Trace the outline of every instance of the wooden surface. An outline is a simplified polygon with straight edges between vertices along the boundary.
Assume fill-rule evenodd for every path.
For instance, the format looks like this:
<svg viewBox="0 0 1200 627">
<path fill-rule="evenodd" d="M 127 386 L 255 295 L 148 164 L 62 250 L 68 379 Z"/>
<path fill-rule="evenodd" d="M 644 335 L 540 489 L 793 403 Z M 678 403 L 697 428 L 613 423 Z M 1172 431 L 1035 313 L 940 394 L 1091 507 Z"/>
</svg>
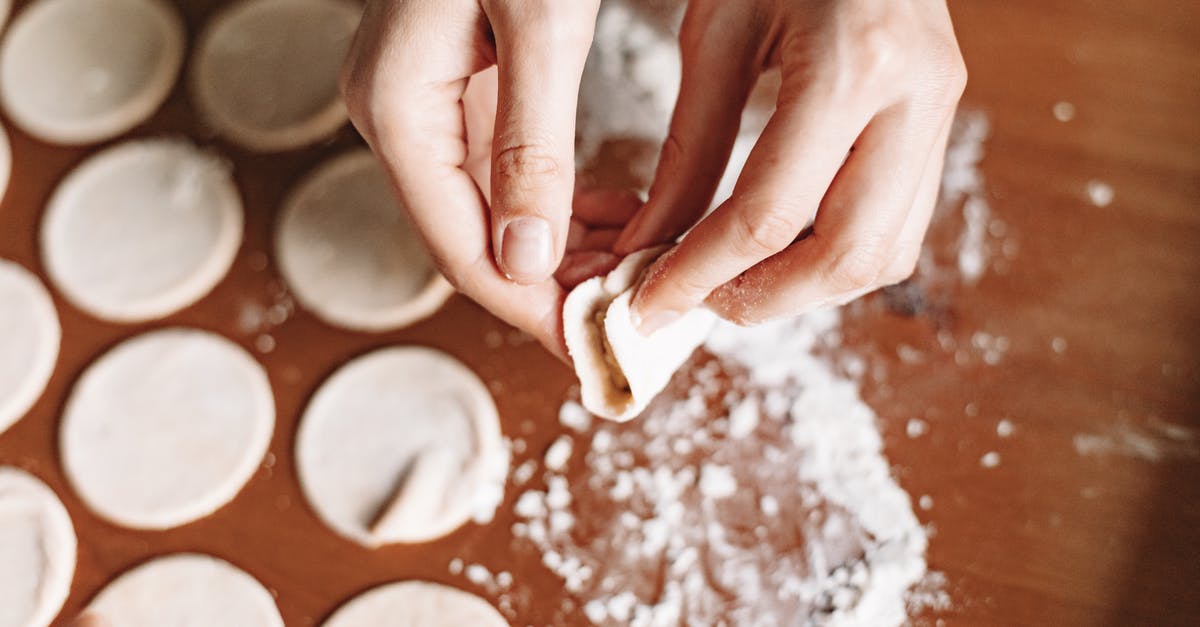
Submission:
<svg viewBox="0 0 1200 627">
<path fill-rule="evenodd" d="M 1200 621 L 1200 469 L 1194 442 L 1172 441 L 1158 461 L 1118 451 L 1082 456 L 1074 445 L 1079 434 L 1158 433 L 1163 423 L 1200 431 L 1200 26 L 1200 5 L 1183 1 L 963 0 L 951 4 L 971 76 L 965 106 L 986 113 L 993 128 L 982 167 L 992 211 L 1007 224 L 1016 255 L 993 266 L 975 287 L 953 286 L 930 295 L 931 307 L 914 316 L 900 315 L 878 295 L 849 309 L 846 340 L 882 376 L 865 378 L 862 392 L 880 416 L 895 474 L 914 498 L 929 494 L 935 505 L 918 514 L 936 530 L 929 553 L 931 568 L 945 572 L 954 608 L 920 618 L 952 625 L 1191 625 Z M 295 480 L 291 455 L 296 420 L 317 383 L 351 356 L 391 343 L 414 343 L 441 348 L 463 360 L 496 390 L 506 434 L 525 437 L 536 454 L 560 432 L 554 412 L 571 382 L 569 373 L 530 343 L 497 351 L 484 348 L 486 333 L 506 328 L 460 297 L 434 318 L 402 332 L 372 336 L 333 331 L 301 311 L 272 332 L 279 347 L 259 357 L 269 371 L 279 402 L 271 465 L 265 464 L 233 503 L 207 519 L 165 533 L 130 532 L 103 522 L 85 508 L 63 479 L 56 446 L 58 417 L 69 389 L 86 365 L 114 344 L 149 328 L 184 324 L 217 330 L 253 350 L 254 335 L 239 330 L 238 317 L 247 306 L 272 304 L 276 271 L 253 269 L 266 251 L 275 208 L 287 187 L 318 160 L 358 141 L 347 128 L 329 145 L 279 156 L 251 156 L 210 138 L 193 122 L 184 90 L 180 86 L 162 111 L 132 135 L 189 134 L 231 156 L 247 205 L 247 237 L 231 274 L 201 303 L 160 323 L 131 327 L 96 322 L 55 296 L 64 328 L 64 349 L 50 386 L 30 414 L 0 437 L 0 463 L 24 466 L 59 493 L 74 520 L 80 541 L 77 575 L 62 617 L 72 617 L 111 577 L 157 554 L 188 549 L 226 556 L 274 590 L 287 625 L 315 625 L 345 599 L 375 584 L 412 577 L 465 585 L 445 569 L 450 558 L 506 564 L 511 519 L 504 513 L 488 528 L 470 525 L 433 544 L 368 551 L 343 541 L 323 527 L 304 503 Z M 40 272 L 36 226 L 45 201 L 61 176 L 93 150 L 55 148 L 38 143 L 6 123 L 15 152 L 13 181 L 0 209 L 0 254 Z M 991 366 L 969 350 L 974 333 L 1008 337 L 1011 348 Z M 517 573 L 552 604 L 560 584 L 530 559 Z M 1085 186 L 1094 178 L 1114 188 L 1115 202 L 1102 208 L 1089 203 Z M 220 1 L 184 2 L 191 34 Z M 1076 118 L 1060 123 L 1050 112 L 1058 100 L 1075 104 Z M 915 416 L 930 423 L 928 435 L 910 439 L 904 425 Z M 1011 438 L 997 437 L 995 424 L 1005 417 L 1016 426 Z M 1001 456 L 998 468 L 983 468 L 979 458 L 992 450 Z M 900 348 L 916 350 L 921 359 L 899 360 Z M 952 243 L 936 236 L 932 243 L 942 255 Z M 960 348 L 943 351 L 938 332 Z M 1065 352 L 1051 350 L 1055 337 L 1065 340 Z M 521 621 L 539 622 L 536 610 Z"/>
</svg>

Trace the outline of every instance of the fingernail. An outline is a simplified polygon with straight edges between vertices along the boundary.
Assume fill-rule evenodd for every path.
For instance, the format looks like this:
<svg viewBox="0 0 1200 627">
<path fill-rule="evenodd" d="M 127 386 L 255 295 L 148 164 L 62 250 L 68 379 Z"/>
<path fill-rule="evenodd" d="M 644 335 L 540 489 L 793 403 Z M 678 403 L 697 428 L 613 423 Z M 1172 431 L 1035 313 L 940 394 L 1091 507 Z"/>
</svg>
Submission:
<svg viewBox="0 0 1200 627">
<path fill-rule="evenodd" d="M 553 245 L 550 225 L 545 219 L 534 217 L 521 217 L 513 220 L 506 225 L 502 238 L 501 247 L 501 269 L 510 279 L 520 282 L 536 282 L 545 279 L 553 270 Z"/>
<path fill-rule="evenodd" d="M 635 316 L 635 324 L 639 333 L 643 336 L 648 336 L 678 320 L 682 316 L 681 312 L 670 310 L 667 310 L 654 313 L 644 319 L 639 316 Z"/>
</svg>

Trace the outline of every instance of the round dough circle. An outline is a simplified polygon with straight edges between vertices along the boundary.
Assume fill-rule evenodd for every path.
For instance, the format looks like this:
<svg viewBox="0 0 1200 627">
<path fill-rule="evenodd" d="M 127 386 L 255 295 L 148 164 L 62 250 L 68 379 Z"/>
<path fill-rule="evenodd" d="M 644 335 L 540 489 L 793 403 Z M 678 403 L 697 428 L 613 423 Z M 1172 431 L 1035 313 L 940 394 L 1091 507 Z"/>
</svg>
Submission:
<svg viewBox="0 0 1200 627">
<path fill-rule="evenodd" d="M 178 627 L 201 626 L 280 627 L 284 624 L 270 592 L 252 576 L 225 561 L 207 555 L 185 553 L 156 558 L 126 572 L 107 585 L 88 606 L 86 612 L 99 616 L 105 624 L 117 627 Z"/>
<path fill-rule="evenodd" d="M 411 581 L 381 585 L 358 596 L 343 604 L 321 627 L 508 627 L 508 623 L 496 609 L 481 598 L 455 588 L 429 582 Z"/>
<path fill-rule="evenodd" d="M 370 547 L 396 542 L 420 543 L 448 534 L 473 516 L 487 519 L 502 498 L 509 457 L 502 442 L 496 407 L 485 385 L 472 371 L 446 354 L 431 349 L 406 347 L 381 349 L 355 359 L 334 373 L 320 388 L 304 413 L 297 440 L 297 469 L 306 498 L 326 524 L 345 537 Z"/>
<path fill-rule="evenodd" d="M 323 163 L 296 186 L 284 203 L 276 234 L 276 250 L 281 272 L 300 303 L 330 325 L 354 331 L 376 332 L 399 329 L 437 311 L 454 290 L 438 273 L 421 240 L 396 199 L 383 169 L 369 150 L 354 150 Z"/>
<path fill-rule="evenodd" d="M 256 469 L 266 451 L 274 428 L 274 401 L 269 381 L 262 367 L 244 350 L 220 336 L 199 330 L 169 329 L 144 334 L 122 343 L 92 364 L 77 382 L 64 411 L 61 436 L 62 456 L 67 476 L 85 502 L 100 515 L 117 524 L 140 529 L 167 529 L 209 515 L 233 499 Z"/>
<path fill-rule="evenodd" d="M 0 260 L 0 434 L 27 412 L 41 395 L 53 372 L 58 357 L 61 340 L 61 326 L 51 297 L 38 279 L 16 263 Z"/>
<path fill-rule="evenodd" d="M 149 118 L 167 98 L 178 76 L 183 61 L 186 38 L 182 21 L 170 4 L 162 0 L 39 0 L 17 15 L 0 49 L 0 100 L 11 118 L 25 131 L 45 141 L 62 144 L 96 143 L 118 136 Z"/>
<path fill-rule="evenodd" d="M 68 596 L 75 569 L 77 541 L 69 515 L 56 495 L 42 482 L 24 471 L 9 467 L 0 467 L 0 627 L 44 627 L 51 624 Z"/>
<path fill-rule="evenodd" d="M 200 300 L 225 276 L 233 262 L 242 237 L 243 215 L 241 200 L 228 164 L 184 141 L 157 139 L 121 143 L 86 160 L 61 182 L 51 198 L 43 218 L 41 234 L 42 253 L 50 279 L 76 306 L 99 318 L 122 323 L 142 322 L 170 315 Z"/>
<path fill-rule="evenodd" d="M 191 88 L 198 111 L 221 135 L 245 148 L 262 152 L 283 151 L 311 144 L 336 131 L 348 118 L 338 89 L 338 77 L 362 13 L 362 7 L 347 0 L 242 0 L 217 15 L 205 28 L 193 56 Z"/>
</svg>

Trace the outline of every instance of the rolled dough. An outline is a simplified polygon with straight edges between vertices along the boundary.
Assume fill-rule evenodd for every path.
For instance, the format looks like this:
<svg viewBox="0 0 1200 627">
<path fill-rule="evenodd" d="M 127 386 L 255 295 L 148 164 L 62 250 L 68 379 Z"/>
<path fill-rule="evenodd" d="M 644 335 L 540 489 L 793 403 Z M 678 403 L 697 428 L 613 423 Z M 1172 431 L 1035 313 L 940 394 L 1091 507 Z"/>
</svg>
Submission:
<svg viewBox="0 0 1200 627">
<path fill-rule="evenodd" d="M 167 529 L 209 515 L 233 499 L 256 469 L 268 447 L 274 425 L 274 400 L 265 371 L 244 350 L 218 335 L 196 330 L 168 329 L 145 334 L 122 343 L 91 365 L 78 381 L 65 407 L 61 429 L 62 458 L 68 478 L 85 502 L 102 517 L 122 526 L 143 529 Z"/>
<path fill-rule="evenodd" d="M 451 286 L 438 273 L 421 240 L 396 199 L 385 173 L 369 150 L 355 150 L 329 160 L 303 179 L 286 198 L 276 233 L 276 251 L 283 276 L 302 305 L 330 325 L 357 331 L 375 332 L 398 329 L 430 315 L 454 292 Z"/>
<path fill-rule="evenodd" d="M 365 592 L 343 604 L 321 627 L 507 627 L 508 623 L 495 608 L 482 599 L 460 590 L 435 583 L 413 581 L 386 584 Z"/>
<path fill-rule="evenodd" d="M 37 0 L 16 16 L 0 48 L 0 100 L 12 120 L 28 133 L 48 142 L 63 144 L 95 143 L 116 137 L 148 119 L 166 99 L 180 72 L 186 40 L 183 24 L 173 7 L 163 0 Z"/>
<path fill-rule="evenodd" d="M 62 181 L 50 199 L 41 227 L 42 255 L 52 282 L 77 306 L 98 318 L 125 323 L 145 321 L 168 316 L 200 300 L 225 276 L 233 261 L 242 238 L 243 217 L 241 199 L 227 164 L 184 141 L 159 139 L 125 142 L 85 160 Z"/>
<path fill-rule="evenodd" d="M 338 91 L 338 75 L 362 13 L 361 5 L 347 0 L 243 0 L 222 11 L 205 27 L 194 54 L 191 81 L 193 97 L 201 115 L 224 137 L 248 149 L 264 152 L 288 150 L 313 143 L 337 130 L 348 119 Z"/>
<path fill-rule="evenodd" d="M 632 322 L 630 306 L 633 291 L 643 272 L 666 248 L 659 247 L 633 253 L 606 276 L 592 278 L 582 283 L 569 293 L 564 304 L 564 330 L 566 341 L 581 387 L 582 404 L 593 414 L 616 421 L 627 421 L 639 415 L 654 397 L 665 388 L 676 371 L 703 341 L 715 323 L 716 316 L 704 308 L 698 308 L 648 337 L 640 336 Z"/>
<path fill-rule="evenodd" d="M 398 542 L 416 543 L 435 539 L 453 531 L 471 517 L 489 521 L 502 496 L 508 468 L 508 452 L 501 439 L 496 407 L 485 385 L 473 372 L 446 354 L 430 349 L 412 347 L 381 349 L 358 358 L 341 368 L 321 386 L 304 414 L 297 440 L 297 464 L 304 493 L 322 520 L 341 535 L 369 547 Z"/>
<path fill-rule="evenodd" d="M 0 433 L 2 433 L 28 411 L 42 393 L 53 372 L 60 349 L 61 329 L 56 310 L 49 294 L 36 277 L 17 264 L 0 259 Z"/>
<path fill-rule="evenodd" d="M 44 483 L 24 471 L 9 467 L 0 467 L 0 627 L 45 627 L 51 624 L 68 596 L 75 569 L 77 541 L 69 516 L 59 499 Z"/>
<path fill-rule="evenodd" d="M 283 627 L 284 623 L 269 591 L 250 575 L 225 561 L 207 555 L 183 553 L 157 558 L 128 571 L 107 585 L 87 607 L 86 613 L 100 617 L 104 623 L 113 627 Z"/>
</svg>

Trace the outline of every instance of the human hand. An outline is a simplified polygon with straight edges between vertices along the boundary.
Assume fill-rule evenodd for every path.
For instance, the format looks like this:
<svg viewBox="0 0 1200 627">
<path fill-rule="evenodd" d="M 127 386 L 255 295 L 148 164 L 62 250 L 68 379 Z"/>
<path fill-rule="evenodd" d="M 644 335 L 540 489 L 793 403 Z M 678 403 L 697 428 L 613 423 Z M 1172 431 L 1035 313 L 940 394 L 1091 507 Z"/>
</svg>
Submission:
<svg viewBox="0 0 1200 627">
<path fill-rule="evenodd" d="M 555 354 L 566 359 L 561 327 L 563 287 L 552 277 L 566 249 L 574 188 L 575 113 L 580 80 L 593 35 L 599 0 L 370 0 L 348 57 L 341 85 L 351 120 L 385 165 L 400 198 L 445 277 L 460 290 L 508 322 L 534 335 Z"/>
<path fill-rule="evenodd" d="M 914 269 L 936 199 L 950 125 L 967 77 L 944 0 L 741 0 L 691 0 L 680 35 L 683 65 L 681 92 L 648 201 L 615 244 L 622 255 L 658 243 L 671 242 L 700 219 L 711 200 L 727 162 L 749 92 L 763 70 L 778 66 L 783 76 L 776 110 L 749 158 L 731 196 L 650 269 L 632 304 L 640 332 L 650 333 L 704 302 L 719 314 L 738 323 L 756 323 L 846 301 L 909 276 Z"/>
</svg>

